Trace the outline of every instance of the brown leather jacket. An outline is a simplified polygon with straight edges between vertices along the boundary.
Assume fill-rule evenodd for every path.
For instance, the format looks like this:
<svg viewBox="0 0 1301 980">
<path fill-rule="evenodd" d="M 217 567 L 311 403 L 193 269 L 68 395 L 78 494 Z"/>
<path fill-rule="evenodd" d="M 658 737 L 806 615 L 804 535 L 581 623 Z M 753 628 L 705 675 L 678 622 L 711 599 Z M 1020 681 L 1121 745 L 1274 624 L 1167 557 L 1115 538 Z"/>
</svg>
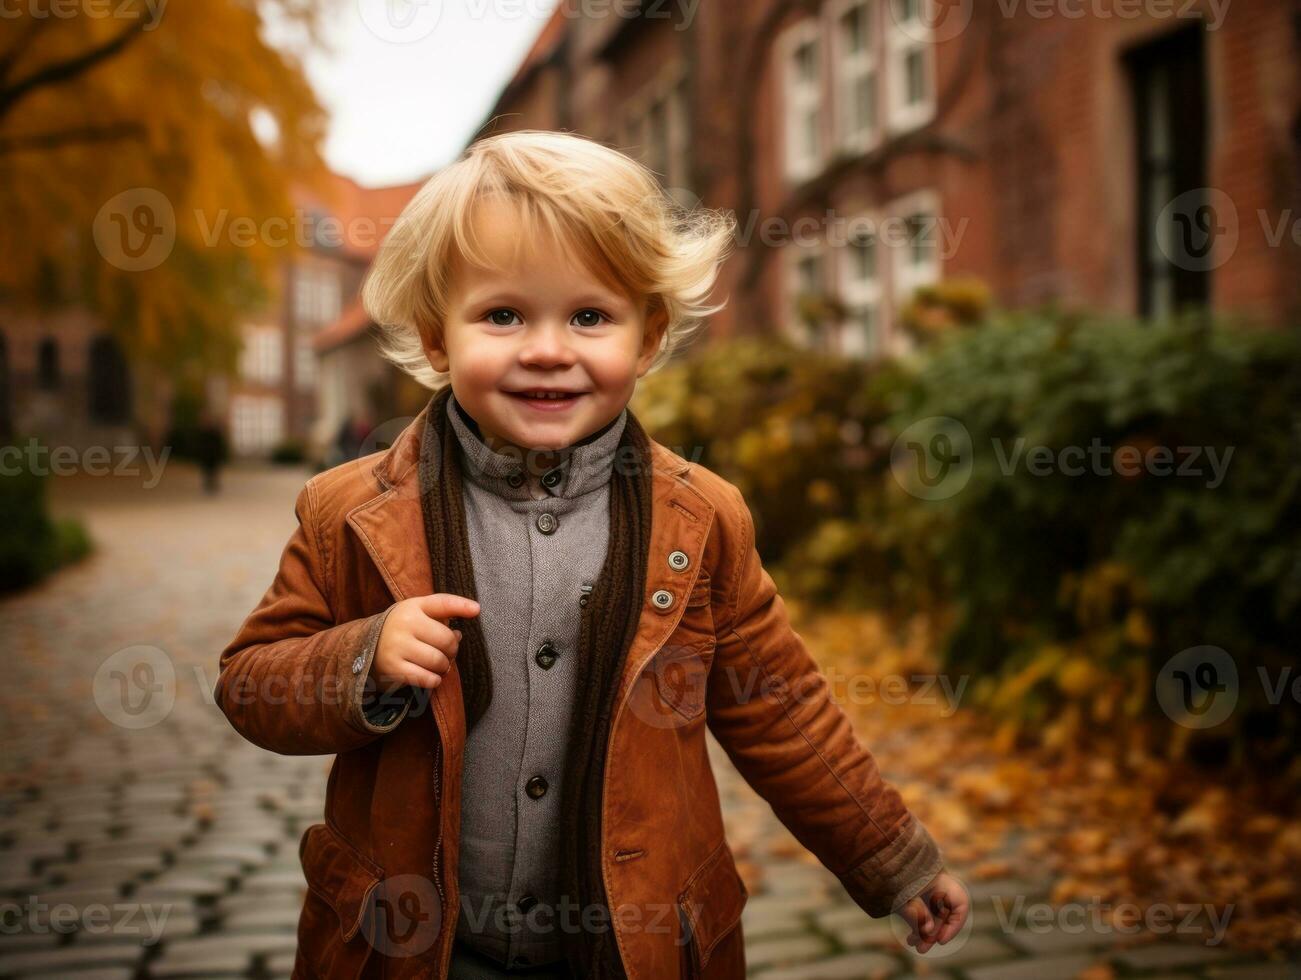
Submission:
<svg viewBox="0 0 1301 980">
<path fill-rule="evenodd" d="M 740 917 L 747 895 L 728 846 L 706 747 L 705 726 L 792 833 L 837 875 L 856 902 L 874 918 L 892 913 L 943 869 L 938 849 L 856 738 L 804 645 L 756 551 L 751 515 L 738 489 L 710 471 L 653 442 L 653 525 L 644 609 L 624 670 L 612 723 L 603 797 L 604 878 L 617 941 L 629 978 L 744 977 Z M 366 680 L 385 615 L 396 601 L 435 591 L 417 486 L 417 453 L 427 407 L 402 431 L 390 449 L 336 467 L 310 478 L 296 500 L 297 527 L 269 589 L 221 654 L 216 700 L 237 731 L 263 748 L 285 754 L 337 754 L 328 779 L 324 820 L 307 828 L 299 847 L 308 889 L 299 924 L 294 978 L 446 977 L 460 902 L 456 877 L 465 717 L 455 669 L 433 693 L 394 710 L 381 724 Z M 610 920 L 574 909 L 557 926 L 606 928 Z"/>
</svg>

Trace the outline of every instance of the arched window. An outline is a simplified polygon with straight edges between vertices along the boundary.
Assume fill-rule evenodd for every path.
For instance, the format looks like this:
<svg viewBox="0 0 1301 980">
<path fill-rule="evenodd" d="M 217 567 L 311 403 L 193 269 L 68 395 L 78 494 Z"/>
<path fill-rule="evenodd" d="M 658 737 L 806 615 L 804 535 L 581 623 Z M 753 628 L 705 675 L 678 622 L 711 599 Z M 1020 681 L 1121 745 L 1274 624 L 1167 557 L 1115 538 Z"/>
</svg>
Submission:
<svg viewBox="0 0 1301 980">
<path fill-rule="evenodd" d="M 44 390 L 56 389 L 60 383 L 60 373 L 59 350 L 57 340 L 51 337 L 46 337 L 40 341 L 38 348 L 38 374 L 37 379 L 38 387 Z"/>
<path fill-rule="evenodd" d="M 90 405 L 90 415 L 92 420 L 99 423 L 116 424 L 128 422 L 130 414 L 130 397 L 129 374 L 125 357 L 117 341 L 109 335 L 100 335 L 91 340 L 89 361 Z"/>
</svg>

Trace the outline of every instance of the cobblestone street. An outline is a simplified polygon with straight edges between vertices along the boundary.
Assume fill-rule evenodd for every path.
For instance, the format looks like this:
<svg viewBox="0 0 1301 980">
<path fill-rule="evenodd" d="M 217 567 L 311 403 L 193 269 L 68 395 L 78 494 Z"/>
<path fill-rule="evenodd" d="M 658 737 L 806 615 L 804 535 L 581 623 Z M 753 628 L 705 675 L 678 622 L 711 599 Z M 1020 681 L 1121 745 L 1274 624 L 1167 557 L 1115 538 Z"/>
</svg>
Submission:
<svg viewBox="0 0 1301 980">
<path fill-rule="evenodd" d="M 292 965 L 297 917 L 304 887 L 296 849 L 304 828 L 320 819 L 329 758 L 275 756 L 238 737 L 211 700 L 218 654 L 267 587 L 294 522 L 292 502 L 308 473 L 300 469 L 241 469 L 224 473 L 222 494 L 203 497 L 196 470 L 173 463 L 158 487 L 82 477 L 53 487 L 56 510 L 83 518 L 99 551 L 23 595 L 0 600 L 9 669 L 0 701 L 4 743 L 0 797 L 0 880 L 5 906 L 0 946 L 0 977 L 77 976 L 113 980 L 153 977 L 288 977 Z M 1086 930 L 999 928 L 1017 897 L 1031 903 L 1045 899 L 1050 884 L 1026 866 L 1015 880 L 969 883 L 976 905 L 971 932 L 920 960 L 895 941 L 897 923 L 871 919 L 852 905 L 832 875 L 810 861 L 717 752 L 732 845 L 752 889 L 744 918 L 751 971 L 770 980 L 924 976 L 992 980 L 1069 977 L 1093 965 L 1111 965 L 1093 976 L 1284 978 L 1301 976 L 1299 964 L 1249 962 L 1231 951 L 1169 942 L 1124 949 L 1126 937 Z M 121 697 L 128 687 L 155 692 L 144 704 Z M 157 648 L 142 660 L 136 647 Z"/>
</svg>

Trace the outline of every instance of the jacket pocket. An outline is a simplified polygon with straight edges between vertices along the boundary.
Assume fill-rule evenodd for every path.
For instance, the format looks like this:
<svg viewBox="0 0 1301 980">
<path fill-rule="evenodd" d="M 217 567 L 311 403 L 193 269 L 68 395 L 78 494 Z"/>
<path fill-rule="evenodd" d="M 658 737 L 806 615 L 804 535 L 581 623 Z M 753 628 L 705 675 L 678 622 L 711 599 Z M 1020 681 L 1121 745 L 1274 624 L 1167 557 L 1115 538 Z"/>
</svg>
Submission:
<svg viewBox="0 0 1301 980">
<path fill-rule="evenodd" d="M 702 571 L 686 601 L 681 620 L 651 664 L 656 692 L 660 700 L 685 720 L 695 719 L 703 713 L 709 671 L 712 664 L 715 643 L 709 575 Z"/>
<path fill-rule="evenodd" d="M 748 893 L 737 871 L 732 853 L 723 840 L 688 880 L 678 898 L 678 908 L 682 931 L 680 941 L 686 948 L 684 959 L 686 977 L 702 977 L 714 950 L 739 924 Z"/>
<path fill-rule="evenodd" d="M 300 841 L 299 853 L 308 889 L 298 928 L 299 953 L 316 973 L 323 977 L 359 977 L 374 948 L 364 928 L 373 892 L 382 880 L 382 869 L 355 849 L 330 824 L 318 823 L 308 827 Z"/>
</svg>

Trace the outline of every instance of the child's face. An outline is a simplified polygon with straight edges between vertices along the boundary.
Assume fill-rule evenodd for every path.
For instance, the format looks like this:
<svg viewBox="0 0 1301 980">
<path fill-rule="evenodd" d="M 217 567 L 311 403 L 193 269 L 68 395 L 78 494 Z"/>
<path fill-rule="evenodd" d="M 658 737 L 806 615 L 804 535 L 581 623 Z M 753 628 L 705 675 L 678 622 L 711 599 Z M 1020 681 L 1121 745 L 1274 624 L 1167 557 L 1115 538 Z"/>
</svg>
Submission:
<svg viewBox="0 0 1301 980">
<path fill-rule="evenodd" d="M 447 321 L 441 342 L 425 351 L 434 370 L 448 372 L 455 398 L 478 423 L 486 442 L 494 449 L 555 450 L 566 448 L 612 421 L 629 402 L 637 380 L 651 367 L 663 331 L 661 321 L 648 325 L 644 305 L 608 287 L 570 258 L 569 250 L 548 241 L 521 248 L 517 263 L 509 261 L 519 227 L 514 207 L 503 201 L 484 201 L 473 216 L 478 243 L 502 272 L 475 267 L 460 258 L 454 264 Z M 517 393 L 539 388 L 572 392 L 573 396 L 557 402 L 528 398 Z"/>
</svg>

